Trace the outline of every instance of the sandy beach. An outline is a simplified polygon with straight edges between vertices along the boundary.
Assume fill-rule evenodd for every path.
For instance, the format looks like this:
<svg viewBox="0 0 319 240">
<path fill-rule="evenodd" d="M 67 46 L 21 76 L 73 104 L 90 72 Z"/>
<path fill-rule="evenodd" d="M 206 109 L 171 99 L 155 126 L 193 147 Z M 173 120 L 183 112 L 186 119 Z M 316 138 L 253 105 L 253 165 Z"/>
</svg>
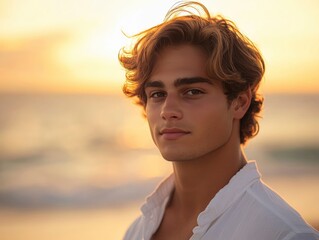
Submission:
<svg viewBox="0 0 319 240">
<path fill-rule="evenodd" d="M 95 209 L 53 210 L 18 210 L 0 209 L 0 235 L 2 240 L 40 240 L 44 239 L 49 240 L 66 240 L 73 239 L 82 240 L 93 239 L 97 240 L 114 239 L 122 239 L 124 233 L 129 225 L 136 217 L 139 213 L 139 208 L 143 200 L 129 205 L 110 208 Z M 299 211 L 306 221 L 319 231 L 319 213 L 318 208 L 319 196 L 318 192 L 313 192 L 319 182 L 319 177 L 314 176 L 302 177 L 296 181 L 296 177 L 290 176 L 291 177 L 269 177 L 264 180 L 268 184 L 285 198 L 293 207 Z"/>
<path fill-rule="evenodd" d="M 116 239 L 122 239 L 124 233 L 127 227 L 137 214 L 138 210 L 137 206 L 132 206 L 123 208 L 107 209 L 83 210 L 54 210 L 34 211 L 0 210 L 0 235 L 2 240 L 57 240 L 55 239 L 64 240 L 71 239 L 84 240 L 93 239 L 97 240 Z"/>
</svg>

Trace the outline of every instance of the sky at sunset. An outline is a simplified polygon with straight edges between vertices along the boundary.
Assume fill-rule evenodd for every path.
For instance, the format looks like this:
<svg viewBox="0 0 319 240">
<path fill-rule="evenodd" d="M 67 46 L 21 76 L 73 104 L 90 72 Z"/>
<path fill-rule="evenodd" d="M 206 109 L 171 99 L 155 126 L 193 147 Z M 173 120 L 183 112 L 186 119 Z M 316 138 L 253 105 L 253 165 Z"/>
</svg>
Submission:
<svg viewBox="0 0 319 240">
<path fill-rule="evenodd" d="M 0 92 L 49 92 L 102 93 L 119 92 L 124 79 L 124 72 L 118 62 L 117 57 L 118 51 L 123 45 L 127 44 L 127 40 L 122 33 L 133 34 L 159 23 L 163 20 L 166 12 L 176 1 L 166 0 L 161 1 L 149 0 L 139 0 L 131 1 L 119 0 L 113 1 L 103 0 L 0 0 Z M 244 0 L 240 1 L 230 0 L 207 0 L 202 2 L 207 6 L 212 14 L 220 14 L 234 21 L 242 32 L 255 42 L 262 52 L 266 62 L 266 73 L 262 88 L 263 92 L 312 92 L 319 93 L 319 27 L 318 0 L 267 0 Z"/>
</svg>

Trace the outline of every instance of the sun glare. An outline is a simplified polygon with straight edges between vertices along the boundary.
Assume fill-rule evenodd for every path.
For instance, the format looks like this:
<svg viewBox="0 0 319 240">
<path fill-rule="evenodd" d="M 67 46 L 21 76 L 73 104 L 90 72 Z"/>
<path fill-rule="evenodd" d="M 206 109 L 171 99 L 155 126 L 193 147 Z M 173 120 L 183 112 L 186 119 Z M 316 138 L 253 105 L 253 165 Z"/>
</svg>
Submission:
<svg viewBox="0 0 319 240">
<path fill-rule="evenodd" d="M 119 83 L 119 78 L 124 75 L 118 62 L 117 61 L 117 55 L 120 48 L 124 45 L 126 40 L 116 28 L 111 29 L 107 29 L 107 27 L 99 27 L 97 28 L 88 30 L 80 33 L 70 41 L 66 42 L 59 49 L 56 53 L 56 57 L 60 64 L 69 69 L 74 78 L 78 83 L 86 85 L 87 84 L 93 85 L 97 88 L 103 87 L 107 92 L 111 89 L 117 88 Z"/>
<path fill-rule="evenodd" d="M 153 7 L 149 5 L 142 9 L 132 12 L 128 11 L 117 21 L 113 24 L 107 22 L 84 28 L 79 31 L 75 32 L 72 38 L 59 46 L 55 54 L 58 62 L 65 67 L 74 78 L 74 83 L 76 83 L 84 88 L 88 85 L 94 85 L 97 90 L 103 88 L 108 92 L 119 90 L 124 78 L 124 71 L 121 67 L 117 59 L 119 50 L 123 47 L 129 47 L 131 40 L 130 36 L 161 22 L 166 11 L 170 4 L 163 4 L 155 13 Z"/>
<path fill-rule="evenodd" d="M 56 91 L 70 89 L 67 91 L 109 92 L 119 88 L 124 79 L 124 72 L 118 61 L 118 51 L 124 46 L 128 46 L 131 40 L 125 36 L 131 36 L 162 22 L 166 13 L 176 1 L 163 1 L 159 4 L 151 1 L 137 0 L 132 3 L 121 1 L 114 2 L 111 7 L 108 1 L 81 1 L 81 4 L 73 1 L 67 1 L 63 6 L 52 0 L 48 1 L 32 0 L 33 5 L 14 0 L 1 5 L 0 20 L 3 24 L 0 28 L 0 50 L 6 60 L 1 64 L 1 76 L 8 80 L 0 86 L 0 90 L 17 90 Z M 236 22 L 243 33 L 248 35 L 260 48 L 266 60 L 266 68 L 265 91 L 294 92 L 319 92 L 319 86 L 315 81 L 318 77 L 317 68 L 319 49 L 316 42 L 319 36 L 319 31 L 311 24 L 319 20 L 316 11 L 318 3 L 308 1 L 301 4 L 296 1 L 291 2 L 287 0 L 272 3 L 259 1 L 252 3 L 245 0 L 234 8 L 231 1 L 214 2 L 202 0 L 214 15 L 220 13 Z M 262 17 L 261 11 L 272 13 L 272 18 Z M 253 4 L 255 11 L 248 10 L 247 6 Z"/>
</svg>

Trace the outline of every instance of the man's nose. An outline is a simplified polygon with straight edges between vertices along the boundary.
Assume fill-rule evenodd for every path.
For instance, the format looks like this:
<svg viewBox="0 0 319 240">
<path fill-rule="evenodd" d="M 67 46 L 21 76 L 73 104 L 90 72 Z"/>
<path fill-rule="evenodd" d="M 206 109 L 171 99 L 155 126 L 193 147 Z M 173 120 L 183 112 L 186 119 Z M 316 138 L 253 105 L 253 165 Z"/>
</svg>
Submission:
<svg viewBox="0 0 319 240">
<path fill-rule="evenodd" d="M 176 96 L 170 96 L 168 95 L 165 100 L 162 106 L 161 113 L 161 118 L 165 120 L 171 120 L 175 119 L 177 120 L 182 118 L 183 116 L 182 111 L 179 100 L 178 99 Z"/>
</svg>

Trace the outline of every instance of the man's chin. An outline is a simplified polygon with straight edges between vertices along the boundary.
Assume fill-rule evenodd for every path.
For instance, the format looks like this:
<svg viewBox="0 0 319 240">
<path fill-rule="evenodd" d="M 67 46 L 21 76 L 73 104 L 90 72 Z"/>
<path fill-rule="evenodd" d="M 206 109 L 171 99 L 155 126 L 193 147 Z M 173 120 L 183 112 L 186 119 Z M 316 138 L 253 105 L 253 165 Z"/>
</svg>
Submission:
<svg viewBox="0 0 319 240">
<path fill-rule="evenodd" d="M 162 153 L 162 157 L 167 161 L 172 162 L 182 162 L 190 160 L 191 158 L 186 156 L 185 153 Z"/>
</svg>

